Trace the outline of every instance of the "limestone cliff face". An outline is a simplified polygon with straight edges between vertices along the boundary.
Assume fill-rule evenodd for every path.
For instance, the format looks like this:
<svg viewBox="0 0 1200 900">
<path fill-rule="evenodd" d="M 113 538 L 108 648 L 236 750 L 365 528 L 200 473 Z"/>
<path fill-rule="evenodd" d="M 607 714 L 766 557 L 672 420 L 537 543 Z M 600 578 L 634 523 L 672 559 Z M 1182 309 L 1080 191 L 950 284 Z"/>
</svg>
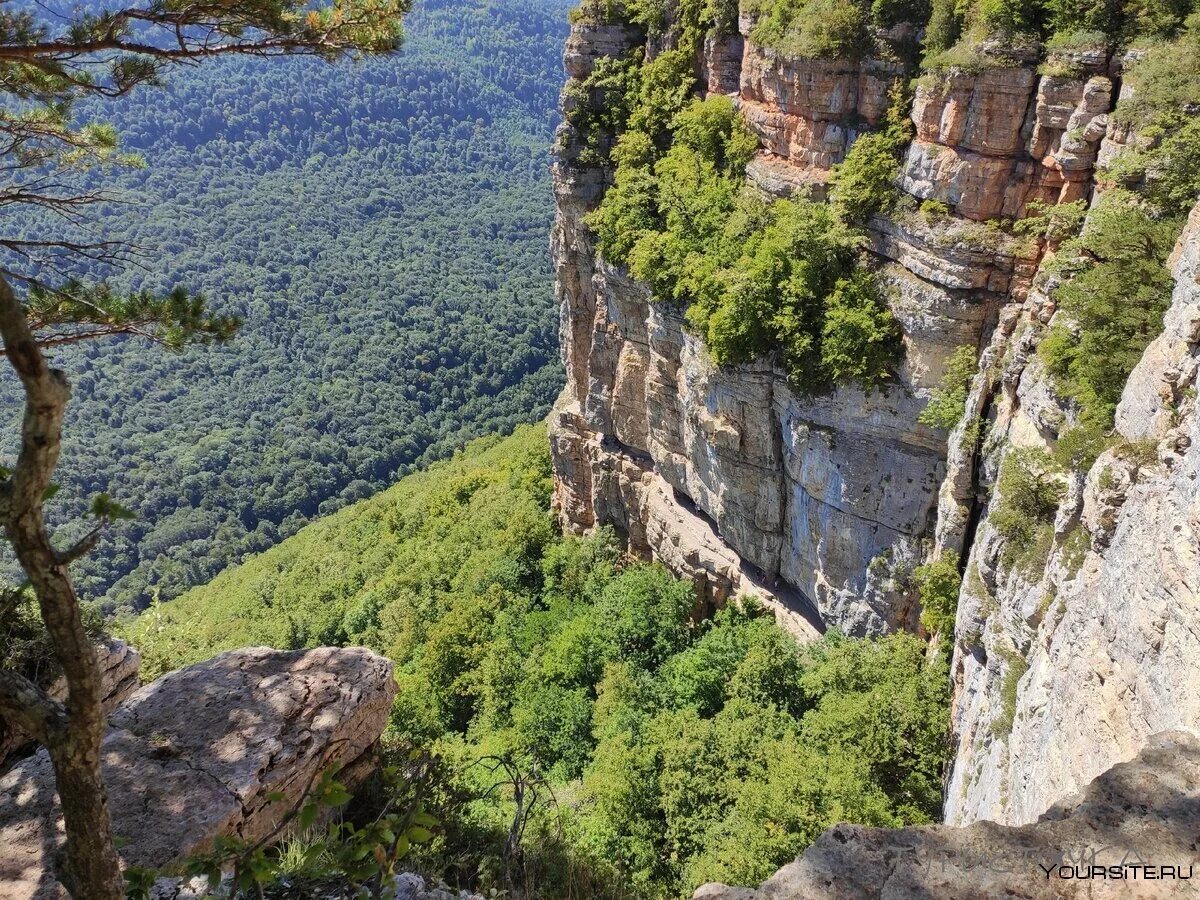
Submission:
<svg viewBox="0 0 1200 900">
<path fill-rule="evenodd" d="M 1055 544 L 1043 569 L 999 574 L 1005 539 L 985 520 L 970 555 L 978 577 L 969 574 L 960 599 L 955 660 L 957 757 L 946 800 L 946 818 L 951 824 L 986 819 L 1015 824 L 1027 823 L 1113 764 L 1133 757 L 1156 730 L 1200 727 L 1200 424 L 1195 411 L 1195 385 L 1200 356 L 1200 209 L 1195 210 L 1172 259 L 1176 286 L 1163 333 L 1148 349 L 1128 381 L 1117 413 L 1117 432 L 1130 443 L 1103 454 L 1086 474 L 1073 479 L 1055 524 Z M 1015 350 L 1000 376 L 1001 389 L 987 466 L 994 466 L 1014 447 L 1044 445 L 1063 429 L 1063 412 L 1052 402 L 1044 374 L 1028 353 L 1040 334 L 1036 318 L 1027 317 L 1010 342 Z M 1081 527 L 1091 548 L 1074 560 L 1068 535 Z"/>
<path fill-rule="evenodd" d="M 1043 78 L 1029 62 L 1007 60 L 978 74 L 931 79 L 918 90 L 912 116 L 919 129 L 903 169 L 903 187 L 913 198 L 941 200 L 953 213 L 931 223 L 914 214 L 871 223 L 870 243 L 905 334 L 906 358 L 893 387 L 869 395 L 850 387 L 819 397 L 797 395 L 770 359 L 731 369 L 715 369 L 675 308 L 651 301 L 649 290 L 599 258 L 583 218 L 602 198 L 610 172 L 581 164 L 576 135 L 565 125 L 554 173 L 558 210 L 553 237 L 568 383 L 553 417 L 551 438 L 557 478 L 556 503 L 565 527 L 580 533 L 599 525 L 614 525 L 634 550 L 666 561 L 714 603 L 746 591 L 773 603 L 782 622 L 803 637 L 832 625 L 857 636 L 917 626 L 919 608 L 901 576 L 924 558 L 936 529 L 939 491 L 947 474 L 947 435 L 916 421 L 954 348 L 987 344 L 1004 305 L 1023 301 L 1036 266 L 1037 248 L 1022 247 L 976 220 L 1022 214 L 1031 199 L 1070 200 L 1087 192 L 1113 90 L 1098 59 L 1080 67 L 1080 78 Z M 798 59 L 754 44 L 751 21 L 743 17 L 738 35 L 707 41 L 697 65 L 709 90 L 732 93 L 763 149 L 748 168 L 749 180 L 771 195 L 786 196 L 802 190 L 820 198 L 830 173 L 863 128 L 878 123 L 888 104 L 888 87 L 901 72 L 898 62 Z M 574 25 L 565 56 L 569 78 L 584 79 L 598 57 L 637 51 L 644 38 L 630 26 Z M 899 27 L 890 39 L 912 38 Z"/>
<path fill-rule="evenodd" d="M 832 625 L 858 636 L 917 626 L 919 611 L 906 572 L 932 555 L 957 552 L 966 570 L 953 642 L 955 759 L 946 795 L 946 822 L 1028 824 L 1117 763 L 1133 758 L 1156 731 L 1200 729 L 1200 426 L 1195 409 L 1200 355 L 1200 206 L 1172 258 L 1176 287 L 1165 329 L 1130 377 L 1117 416 L 1117 445 L 1085 472 L 1070 474 L 1044 565 L 1005 566 L 1006 540 L 991 523 L 998 472 L 1008 454 L 1025 447 L 1050 449 L 1073 423 L 1072 410 L 1057 394 L 1035 351 L 1055 316 L 1052 247 L 1012 238 L 988 220 L 1020 218 L 1033 203 L 1094 202 L 1096 166 L 1121 154 L 1128 136 L 1110 120 L 1122 63 L 1085 51 L 1042 67 L 1000 46 L 984 46 L 978 71 L 925 75 L 910 110 L 916 134 L 897 178 L 909 211 L 870 222 L 868 244 L 904 333 L 905 358 L 892 387 L 869 395 L 848 387 L 820 397 L 797 395 L 771 358 L 735 368 L 715 368 L 676 308 L 652 300 L 648 288 L 600 259 L 583 217 L 599 202 L 612 173 L 580 164 L 575 135 L 564 126 L 555 172 L 558 212 L 553 238 L 568 382 L 551 424 L 557 507 L 565 528 L 578 532 L 611 524 L 636 552 L 663 560 L 714 603 L 743 592 L 757 594 L 802 639 Z M 896 63 L 796 59 L 756 45 L 745 17 L 737 35 L 707 41 L 696 68 L 709 91 L 732 94 L 763 148 L 746 169 L 749 180 L 769 195 L 822 197 L 831 172 L 860 133 L 881 119 Z M 980 351 L 963 421 L 949 435 L 916 423 L 952 352 L 965 344 Z M 576 25 L 567 49 L 568 75 L 582 79 L 599 56 L 639 50 L 644 37 L 629 27 Z"/>
</svg>

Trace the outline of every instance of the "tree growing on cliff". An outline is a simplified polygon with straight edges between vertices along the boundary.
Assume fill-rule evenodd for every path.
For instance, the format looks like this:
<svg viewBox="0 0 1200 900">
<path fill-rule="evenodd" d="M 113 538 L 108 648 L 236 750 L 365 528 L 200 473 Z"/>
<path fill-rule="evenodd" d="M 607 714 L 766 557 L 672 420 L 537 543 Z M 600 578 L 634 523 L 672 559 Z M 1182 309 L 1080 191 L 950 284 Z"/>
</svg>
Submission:
<svg viewBox="0 0 1200 900">
<path fill-rule="evenodd" d="M 102 493 L 92 503 L 93 526 L 66 548 L 50 532 L 42 509 L 54 490 L 52 478 L 60 454 L 63 420 L 70 394 L 69 379 L 46 358 L 49 348 L 116 335 L 137 336 L 172 347 L 231 338 L 238 322 L 209 311 L 203 299 L 180 288 L 162 297 L 146 293 L 123 295 L 103 283 L 68 280 L 63 274 L 80 259 L 104 263 L 149 262 L 137 248 L 78 235 L 82 210 L 115 199 L 103 190 L 86 187 L 80 170 L 139 164 L 139 160 L 121 153 L 116 132 L 104 123 L 78 120 L 77 101 L 121 97 L 141 87 L 158 86 L 172 67 L 235 54 L 265 57 L 304 54 L 331 60 L 349 54 L 390 52 L 400 46 L 402 17 L 410 0 L 335 0 L 319 7 L 300 0 L 147 0 L 114 10 L 47 12 L 40 6 L 0 7 L 0 71 L 8 101 L 0 111 L 0 151 L 4 159 L 0 209 L 40 208 L 66 224 L 59 234 L 32 239 L 0 234 L 0 332 L 4 355 L 23 387 L 25 404 L 19 453 L 13 468 L 0 468 L 0 524 L 29 580 L 0 592 L 0 618 L 10 615 L 27 593 L 33 594 L 68 688 L 62 703 L 16 671 L 0 668 L 0 713 L 46 745 L 53 764 L 67 833 L 65 881 L 76 898 L 116 900 L 125 896 L 100 767 L 100 746 L 104 729 L 101 676 L 68 566 L 93 547 L 103 527 L 126 512 Z"/>
</svg>

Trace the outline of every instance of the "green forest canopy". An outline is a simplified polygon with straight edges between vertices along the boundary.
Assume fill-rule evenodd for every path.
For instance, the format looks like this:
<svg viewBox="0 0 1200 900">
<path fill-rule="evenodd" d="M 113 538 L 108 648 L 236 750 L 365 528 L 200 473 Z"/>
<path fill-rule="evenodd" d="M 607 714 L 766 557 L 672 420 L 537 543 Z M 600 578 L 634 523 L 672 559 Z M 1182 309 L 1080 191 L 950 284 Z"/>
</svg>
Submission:
<svg viewBox="0 0 1200 900">
<path fill-rule="evenodd" d="M 936 820 L 941 802 L 941 771 L 947 757 L 947 672 L 942 658 L 928 664 L 924 642 L 906 633 L 871 642 L 831 635 L 803 649 L 751 603 L 696 622 L 692 587 L 658 566 L 623 558 L 610 533 L 584 539 L 559 537 L 549 510 L 551 475 L 545 427 L 523 426 L 510 438 L 487 437 L 389 489 L 308 526 L 290 539 L 124 625 L 123 634 L 142 650 L 146 677 L 244 645 L 365 644 L 395 660 L 400 690 L 385 743 L 426 747 L 441 759 L 432 799 L 442 827 L 433 848 L 412 863 L 465 887 L 511 889 L 500 854 L 513 809 L 510 793 L 494 790 L 484 757 L 505 757 L 526 773 L 544 773 L 558 801 L 540 808 L 526 834 L 523 879 L 537 897 L 650 898 L 685 896 L 705 880 L 755 884 L 795 856 L 825 828 L 843 819 L 884 826 Z"/>
<path fill-rule="evenodd" d="M 553 215 L 548 169 L 568 4 L 527 0 L 429 0 L 407 17 L 405 50 L 395 58 L 331 65 L 312 60 L 224 60 L 173 75 L 167 90 L 142 92 L 101 110 L 148 167 L 114 177 L 131 202 L 93 209 L 97 231 L 151 249 L 143 264 L 116 278 L 125 287 L 167 290 L 177 279 L 207 295 L 216 311 L 244 316 L 245 326 L 231 344 L 173 355 L 129 341 L 64 351 L 56 357 L 75 383 L 55 505 L 65 521 L 95 492 L 106 491 L 139 514 L 75 567 L 82 593 L 134 609 L 209 579 L 245 554 L 271 546 L 315 516 L 374 493 L 411 468 L 460 446 L 464 440 L 544 416 L 562 378 L 546 235 Z M 15 383 L 0 383 L 3 408 L 18 411 Z M 27 236 L 61 229 L 61 222 L 28 220 Z M 16 429 L 5 427 L 7 451 Z"/>
</svg>

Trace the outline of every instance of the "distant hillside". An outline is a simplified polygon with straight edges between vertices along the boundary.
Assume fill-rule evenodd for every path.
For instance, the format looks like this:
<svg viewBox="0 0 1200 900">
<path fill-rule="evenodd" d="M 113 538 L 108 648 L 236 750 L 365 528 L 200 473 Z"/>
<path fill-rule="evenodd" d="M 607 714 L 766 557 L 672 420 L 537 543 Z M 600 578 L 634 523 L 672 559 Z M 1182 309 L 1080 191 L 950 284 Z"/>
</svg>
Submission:
<svg viewBox="0 0 1200 900">
<path fill-rule="evenodd" d="M 84 595 L 105 597 L 108 605 L 140 608 L 157 593 L 166 600 L 294 532 L 311 518 L 378 491 L 399 475 L 473 437 L 543 417 L 561 381 L 547 237 L 553 210 L 547 171 L 566 26 L 566 0 L 430 0 L 407 17 L 407 44 L 396 59 L 330 65 L 313 60 L 224 60 L 174 74 L 166 90 L 144 92 L 102 111 L 149 167 L 117 177 L 131 203 L 98 210 L 97 230 L 149 249 L 144 268 L 117 275 L 119 284 L 163 289 L 177 281 L 204 292 L 218 309 L 243 315 L 246 325 L 232 345 L 174 356 L 122 342 L 63 353 L 58 359 L 75 381 L 57 509 L 64 517 L 103 489 L 137 511 L 139 519 L 106 541 L 76 569 Z M 16 414 L 15 387 L 0 383 L 0 406 Z M 29 221 L 26 232 L 40 232 L 51 224 Z"/>
<path fill-rule="evenodd" d="M 387 609 L 393 614 L 389 633 L 395 629 L 397 610 L 411 601 L 426 610 L 448 607 L 457 594 L 468 594 L 498 578 L 497 571 L 535 564 L 543 548 L 555 538 L 549 507 L 551 477 L 545 425 L 521 426 L 510 438 L 479 438 L 453 457 L 407 476 L 389 489 L 313 523 L 290 538 L 169 603 L 151 609 L 124 629 L 144 656 L 143 677 L 151 677 L 229 649 L 260 644 L 283 648 L 367 642 L 380 645 L 380 611 Z"/>
</svg>

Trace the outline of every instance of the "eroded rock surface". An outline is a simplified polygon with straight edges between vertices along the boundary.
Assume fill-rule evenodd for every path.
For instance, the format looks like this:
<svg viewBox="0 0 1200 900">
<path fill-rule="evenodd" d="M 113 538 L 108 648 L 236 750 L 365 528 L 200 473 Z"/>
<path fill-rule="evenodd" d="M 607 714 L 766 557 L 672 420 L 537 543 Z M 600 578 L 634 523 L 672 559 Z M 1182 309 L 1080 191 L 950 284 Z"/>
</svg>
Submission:
<svg viewBox="0 0 1200 900">
<path fill-rule="evenodd" d="M 911 198 L 943 200 L 950 212 L 926 217 L 912 212 L 871 221 L 868 241 L 904 336 L 905 359 L 892 386 L 869 395 L 848 387 L 820 397 L 798 395 L 770 358 L 733 368 L 716 369 L 675 308 L 653 301 L 647 288 L 599 258 L 584 216 L 599 203 L 612 174 L 605 166 L 583 163 L 572 130 L 564 125 L 555 172 L 557 215 L 552 239 L 568 382 L 551 422 L 557 508 L 566 529 L 576 532 L 613 524 L 636 552 L 662 559 L 696 584 L 701 596 L 717 604 L 743 591 L 759 595 L 796 634 L 812 634 L 829 625 L 858 636 L 918 627 L 919 605 L 903 574 L 922 560 L 936 527 L 939 489 L 947 474 L 947 434 L 916 422 L 956 348 L 986 346 L 1005 305 L 1025 301 L 1041 250 L 977 220 L 1023 214 L 1031 200 L 1065 201 L 1086 194 L 1107 123 L 1113 85 L 1100 73 L 1107 59 L 1078 61 L 1079 78 L 1043 78 L 1031 60 L 1005 59 L 976 73 L 924 81 L 912 112 L 918 135 L 899 179 Z M 733 94 L 762 148 L 747 170 L 748 180 L 772 196 L 822 196 L 830 175 L 863 129 L 879 124 L 890 102 L 889 85 L 903 73 L 897 62 L 871 58 L 856 62 L 793 57 L 754 43 L 752 21 L 743 15 L 739 35 L 707 40 L 696 65 L 709 91 Z M 567 75 L 579 79 L 601 54 L 628 53 L 641 37 L 634 29 L 577 23 L 567 44 Z"/>
<path fill-rule="evenodd" d="M 373 747 L 386 724 L 395 691 L 391 662 L 361 647 L 289 652 L 255 648 L 230 652 L 170 674 L 137 691 L 113 713 L 101 753 L 114 829 L 125 864 L 157 869 L 208 848 L 218 835 L 236 835 L 252 841 L 265 836 L 329 766 L 342 764 L 340 779 L 352 784 L 369 772 Z M 52 768 L 45 749 L 15 766 L 0 782 L 0 895 L 8 900 L 66 897 L 55 875 L 55 860 L 63 838 Z"/>
<path fill-rule="evenodd" d="M 770 358 L 718 370 L 672 306 L 653 300 L 647 287 L 599 258 L 583 217 L 600 202 L 612 171 L 581 163 L 569 138 L 555 165 L 557 212 L 553 243 L 568 383 L 551 420 L 556 505 L 564 528 L 576 533 L 611 524 L 635 552 L 665 561 L 713 605 L 741 593 L 756 593 L 802 639 L 833 625 L 854 636 L 918 627 L 919 610 L 909 576 L 914 566 L 939 554 L 957 553 L 965 569 L 953 644 L 955 761 L 945 803 L 948 822 L 1026 824 L 1138 749 L 1157 731 L 1200 727 L 1200 424 L 1195 411 L 1200 348 L 1200 210 L 1172 260 L 1178 286 L 1165 328 L 1130 377 L 1116 418 L 1118 446 L 1086 472 L 1063 474 L 1066 499 L 1057 513 L 1047 557 L 1018 567 L 989 516 L 1000 466 L 1015 448 L 1053 449 L 1077 416 L 1039 360 L 1038 345 L 1057 315 L 1054 246 L 1005 225 L 1044 204 L 1092 203 L 1105 186 L 1095 171 L 1120 159 L 1132 137 L 1111 111 L 1132 89 L 1120 61 L 1099 50 L 1049 51 L 1042 67 L 1030 52 L 985 41 L 971 67 L 921 76 L 911 111 L 915 133 L 896 178 L 902 194 L 895 210 L 868 223 L 867 246 L 904 338 L 905 358 L 889 389 L 866 396 L 848 387 L 818 397 L 796 394 Z M 824 197 L 831 173 L 862 130 L 879 122 L 889 101 L 891 62 L 799 59 L 755 44 L 752 21 L 742 17 L 739 36 L 707 41 L 696 66 L 709 90 L 732 94 L 762 147 L 747 169 L 748 182 L 769 195 Z M 979 356 L 963 419 L 949 434 L 917 423 L 953 352 L 966 345 Z M 640 35 L 625 30 L 621 53 L 635 47 Z"/>
<path fill-rule="evenodd" d="M 1118 446 L 1102 455 L 1090 469 L 1070 480 L 1048 558 L 1033 571 L 1014 571 L 1000 566 L 1005 540 L 985 519 L 971 548 L 971 565 L 959 604 L 955 661 L 957 755 L 946 798 L 946 821 L 961 824 L 986 819 L 1015 824 L 1026 823 L 1112 765 L 1135 754 L 1152 733 L 1175 728 L 1200 729 L 1200 424 L 1194 399 L 1200 358 L 1200 210 L 1197 206 L 1171 260 L 1177 283 L 1163 332 L 1150 346 L 1128 380 L 1116 417 Z M 1024 338 L 1015 333 L 993 427 L 993 448 L 984 464 L 994 470 L 1010 447 L 1047 445 L 1070 425 L 1054 402 L 1048 378 L 1033 352 L 1039 332 L 1034 303 L 1025 312 Z"/>
<path fill-rule="evenodd" d="M 756 890 L 708 884 L 696 891 L 695 900 L 899 900 L 910 898 L 952 898 L 970 900 L 1010 897 L 1032 900 L 1071 898 L 1180 898 L 1200 896 L 1200 848 L 1195 837 L 1200 833 L 1200 742 L 1194 733 L 1172 732 L 1155 735 L 1134 760 L 1117 764 L 1096 779 L 1081 794 L 1050 809 L 1034 824 L 1013 827 L 982 821 L 967 827 L 933 826 L 885 829 L 840 825 L 828 830 L 797 859 Z M 1121 867 L 1123 879 L 1111 879 L 1112 867 Z M 1104 866 L 1104 878 L 1093 870 Z"/>
<path fill-rule="evenodd" d="M 103 708 L 109 713 L 138 688 L 141 661 L 140 654 L 124 640 L 108 639 L 97 644 L 97 653 L 104 691 Z M 32 743 L 32 738 L 21 730 L 8 724 L 0 716 L 0 772 L 14 754 L 25 751 Z M 64 699 L 66 695 L 66 682 L 60 677 L 49 687 L 48 692 L 57 699 Z"/>
</svg>

